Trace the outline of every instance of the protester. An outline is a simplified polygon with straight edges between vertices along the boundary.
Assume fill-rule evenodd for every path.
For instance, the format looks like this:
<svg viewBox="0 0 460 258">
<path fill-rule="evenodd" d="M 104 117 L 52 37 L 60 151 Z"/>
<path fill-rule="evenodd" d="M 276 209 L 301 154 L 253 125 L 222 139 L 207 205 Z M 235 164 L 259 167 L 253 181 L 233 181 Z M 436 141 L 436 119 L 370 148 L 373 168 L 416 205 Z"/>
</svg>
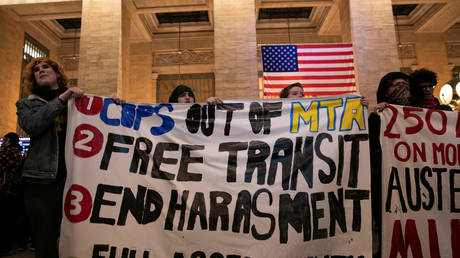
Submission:
<svg viewBox="0 0 460 258">
<path fill-rule="evenodd" d="M 185 85 L 178 85 L 172 92 L 169 98 L 169 103 L 195 103 L 195 96 L 192 89 L 189 87 Z"/>
<path fill-rule="evenodd" d="M 64 146 L 65 142 L 67 119 L 67 101 L 72 97 L 78 98 L 83 96 L 83 91 L 77 87 L 70 88 L 66 87 L 68 80 L 60 64 L 48 58 L 35 58 L 25 67 L 24 76 L 25 92 L 29 94 L 28 98 L 19 100 L 16 104 L 19 124 L 30 137 L 30 147 L 23 167 L 24 191 L 24 200 L 31 228 L 33 241 L 36 249 L 35 256 L 47 258 L 57 257 L 58 237 L 60 228 L 63 190 L 66 174 Z"/>
<path fill-rule="evenodd" d="M 441 110 L 452 111 L 452 109 L 447 105 L 441 105 L 439 101 L 433 95 L 434 88 L 437 84 L 437 77 L 436 73 L 426 69 L 422 68 L 413 72 L 410 76 L 414 83 L 410 86 L 422 88 L 423 92 L 423 98 L 419 99 L 418 102 L 419 105 L 424 108 Z"/>
<path fill-rule="evenodd" d="M 178 85 L 173 91 L 170 96 L 169 101 L 169 103 L 195 103 L 196 101 L 195 96 L 192 89 L 189 87 L 185 85 Z M 216 97 L 210 97 L 206 100 L 208 104 L 222 104 L 223 102 L 220 98 Z"/>
<path fill-rule="evenodd" d="M 12 249 L 17 232 L 18 217 L 20 202 L 17 198 L 20 190 L 21 166 L 23 158 L 21 154 L 22 148 L 19 144 L 19 136 L 15 133 L 11 132 L 4 135 L 0 151 L 0 256 L 7 255 L 10 251 Z"/>
<path fill-rule="evenodd" d="M 291 84 L 282 89 L 280 93 L 280 98 L 304 98 L 304 91 L 301 83 L 297 82 L 292 84 Z"/>
<path fill-rule="evenodd" d="M 384 109 L 390 104 L 402 105 L 407 106 L 418 106 L 417 100 L 423 97 L 423 93 L 421 89 L 417 87 L 410 87 L 411 83 L 412 83 L 409 76 L 401 72 L 391 72 L 382 77 L 377 92 L 377 105 L 374 110 L 376 112 L 382 111 Z"/>
<path fill-rule="evenodd" d="M 377 112 L 381 112 L 391 104 L 409 106 L 417 106 L 417 101 L 423 94 L 420 90 L 414 87 L 410 87 L 410 79 L 408 75 L 400 72 L 390 72 L 381 78 L 377 92 L 377 105 L 369 117 L 369 139 L 371 154 L 371 186 L 372 204 L 373 226 L 373 242 L 374 256 L 376 257 L 380 257 L 381 216 L 381 170 L 382 158 L 381 147 L 379 138 L 380 134 L 380 118 Z"/>
</svg>

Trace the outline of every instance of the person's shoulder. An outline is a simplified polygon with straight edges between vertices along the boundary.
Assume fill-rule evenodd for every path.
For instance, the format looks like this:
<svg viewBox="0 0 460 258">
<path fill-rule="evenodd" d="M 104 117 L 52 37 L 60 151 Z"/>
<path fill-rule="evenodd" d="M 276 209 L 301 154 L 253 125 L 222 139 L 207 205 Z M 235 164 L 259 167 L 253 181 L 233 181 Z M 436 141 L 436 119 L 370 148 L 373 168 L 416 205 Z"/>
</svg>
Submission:
<svg viewBox="0 0 460 258">
<path fill-rule="evenodd" d="M 34 103 L 46 103 L 41 98 L 33 94 L 32 94 L 27 97 L 21 99 L 16 102 L 17 107 L 19 105 L 26 105 Z"/>
<path fill-rule="evenodd" d="M 438 110 L 451 111 L 452 111 L 451 107 L 447 105 L 439 105 L 435 108 Z"/>
</svg>

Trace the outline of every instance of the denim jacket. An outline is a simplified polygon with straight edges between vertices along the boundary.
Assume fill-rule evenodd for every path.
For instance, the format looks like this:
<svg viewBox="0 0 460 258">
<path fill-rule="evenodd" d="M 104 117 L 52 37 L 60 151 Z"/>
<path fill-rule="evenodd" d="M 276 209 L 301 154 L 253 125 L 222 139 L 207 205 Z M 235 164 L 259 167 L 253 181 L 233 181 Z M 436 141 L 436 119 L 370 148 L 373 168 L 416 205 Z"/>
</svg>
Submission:
<svg viewBox="0 0 460 258">
<path fill-rule="evenodd" d="M 24 178 L 45 183 L 55 181 L 58 172 L 59 146 L 59 140 L 57 131 L 55 127 L 55 120 L 57 116 L 63 112 L 66 107 L 57 97 L 49 102 L 32 93 L 28 98 L 22 99 L 16 103 L 17 108 L 18 122 L 21 128 L 30 136 L 31 140 L 24 165 L 23 174 Z"/>
</svg>

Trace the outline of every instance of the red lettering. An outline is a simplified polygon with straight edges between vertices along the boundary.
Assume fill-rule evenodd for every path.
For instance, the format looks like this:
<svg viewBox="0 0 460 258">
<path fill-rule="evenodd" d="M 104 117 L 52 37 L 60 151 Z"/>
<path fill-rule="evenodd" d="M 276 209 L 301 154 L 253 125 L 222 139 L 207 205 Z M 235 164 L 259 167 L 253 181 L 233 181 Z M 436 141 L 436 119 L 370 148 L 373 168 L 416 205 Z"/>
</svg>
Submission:
<svg viewBox="0 0 460 258">
<path fill-rule="evenodd" d="M 446 159 L 447 164 L 451 166 L 454 166 L 456 164 L 457 152 L 455 145 L 451 144 L 447 144 L 445 153 Z M 449 154 L 452 154 L 452 160 L 450 160 L 451 155 Z"/>
<path fill-rule="evenodd" d="M 405 142 L 398 142 L 395 146 L 394 151 L 394 155 L 398 160 L 403 162 L 407 162 L 410 158 L 411 153 L 409 144 L 408 144 Z M 404 147 L 406 150 L 406 157 L 401 157 L 398 151 L 400 149 L 399 146 L 404 146 Z"/>
<path fill-rule="evenodd" d="M 434 164 L 438 164 L 438 157 L 437 153 L 439 152 L 441 155 L 441 164 L 444 165 L 445 163 L 444 146 L 444 144 L 442 143 L 439 144 L 439 146 L 434 143 L 432 144 L 433 150 L 433 158 Z"/>
<path fill-rule="evenodd" d="M 451 239 L 452 257 L 455 258 L 460 258 L 460 220 L 458 219 L 455 219 L 451 220 Z"/>
<path fill-rule="evenodd" d="M 404 240 L 402 234 L 401 224 L 400 220 L 396 220 L 395 222 L 394 220 L 394 225 L 393 230 L 391 244 L 391 249 L 389 257 L 391 258 L 396 257 L 399 252 L 403 258 L 407 258 L 407 251 L 405 247 Z"/>
<path fill-rule="evenodd" d="M 421 161 L 426 162 L 426 158 L 425 143 L 421 143 L 421 150 L 419 147 L 417 144 L 418 143 L 413 143 L 414 157 L 414 162 L 417 162 L 417 156 L 419 156 L 421 160 Z"/>
<path fill-rule="evenodd" d="M 389 109 L 393 112 L 392 116 L 386 128 L 385 127 L 384 136 L 385 136 L 389 138 L 400 138 L 400 134 L 395 134 L 390 132 L 392 129 L 396 121 L 398 113 L 397 109 L 393 106 L 389 105 L 388 108 Z"/>
<path fill-rule="evenodd" d="M 404 238 L 403 239 L 401 224 L 400 220 L 396 220 L 394 223 L 392 239 L 391 244 L 391 249 L 389 257 L 392 258 L 396 258 L 398 253 L 401 254 L 402 258 L 407 258 L 407 251 L 410 246 L 413 258 L 423 257 L 422 254 L 420 239 L 419 239 L 416 227 L 415 221 L 411 219 L 406 221 Z"/>
<path fill-rule="evenodd" d="M 458 163 L 460 164 L 460 144 L 457 144 L 457 156 L 458 154 L 457 159 Z"/>
<path fill-rule="evenodd" d="M 447 126 L 447 116 L 443 111 L 431 109 L 427 111 L 426 116 L 426 122 L 428 127 L 431 132 L 438 135 L 442 135 L 446 132 Z M 442 119 L 441 125 L 441 129 L 440 130 L 436 130 L 433 126 L 431 122 L 431 115 L 434 113 L 439 113 Z"/>
<path fill-rule="evenodd" d="M 440 258 L 440 253 L 438 240 L 438 236 L 437 231 L 436 224 L 435 220 L 431 219 L 428 220 L 429 238 L 430 252 L 431 258 Z"/>
<path fill-rule="evenodd" d="M 409 107 L 403 107 L 404 119 L 406 119 L 410 117 L 414 118 L 417 120 L 417 124 L 415 126 L 409 127 L 406 128 L 406 134 L 415 134 L 419 132 L 423 127 L 423 121 L 421 117 L 416 114 L 409 112 L 416 111 L 423 112 L 423 109 L 421 108 Z"/>
</svg>

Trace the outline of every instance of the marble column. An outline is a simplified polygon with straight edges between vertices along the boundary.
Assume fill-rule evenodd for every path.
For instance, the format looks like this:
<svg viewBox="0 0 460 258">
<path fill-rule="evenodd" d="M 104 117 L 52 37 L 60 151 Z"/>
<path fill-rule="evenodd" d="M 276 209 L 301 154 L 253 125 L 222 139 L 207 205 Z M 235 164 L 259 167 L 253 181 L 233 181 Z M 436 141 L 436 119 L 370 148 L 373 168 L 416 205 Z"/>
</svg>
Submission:
<svg viewBox="0 0 460 258">
<path fill-rule="evenodd" d="M 342 30 L 342 38 L 344 42 L 352 42 L 354 46 L 355 58 L 355 68 L 359 90 L 361 94 L 368 98 L 372 107 L 376 102 L 376 94 L 379 82 L 382 76 L 389 72 L 400 70 L 395 29 L 393 18 L 391 0 L 338 0 Z"/>
<path fill-rule="evenodd" d="M 123 84 L 127 84 L 129 80 L 123 77 L 124 72 L 128 71 L 129 59 L 129 36 L 131 12 L 124 6 L 122 0 L 108 0 L 104 1 L 86 0 L 82 0 L 82 18 L 80 48 L 79 75 L 79 87 L 83 89 L 86 93 L 108 96 L 118 95 L 123 98 L 122 93 Z"/>
<path fill-rule="evenodd" d="M 216 81 L 215 88 L 216 96 L 225 99 L 251 99 L 258 98 L 257 54 L 255 5 L 254 0 L 214 0 L 214 37 L 215 59 L 215 75 Z"/>
</svg>

